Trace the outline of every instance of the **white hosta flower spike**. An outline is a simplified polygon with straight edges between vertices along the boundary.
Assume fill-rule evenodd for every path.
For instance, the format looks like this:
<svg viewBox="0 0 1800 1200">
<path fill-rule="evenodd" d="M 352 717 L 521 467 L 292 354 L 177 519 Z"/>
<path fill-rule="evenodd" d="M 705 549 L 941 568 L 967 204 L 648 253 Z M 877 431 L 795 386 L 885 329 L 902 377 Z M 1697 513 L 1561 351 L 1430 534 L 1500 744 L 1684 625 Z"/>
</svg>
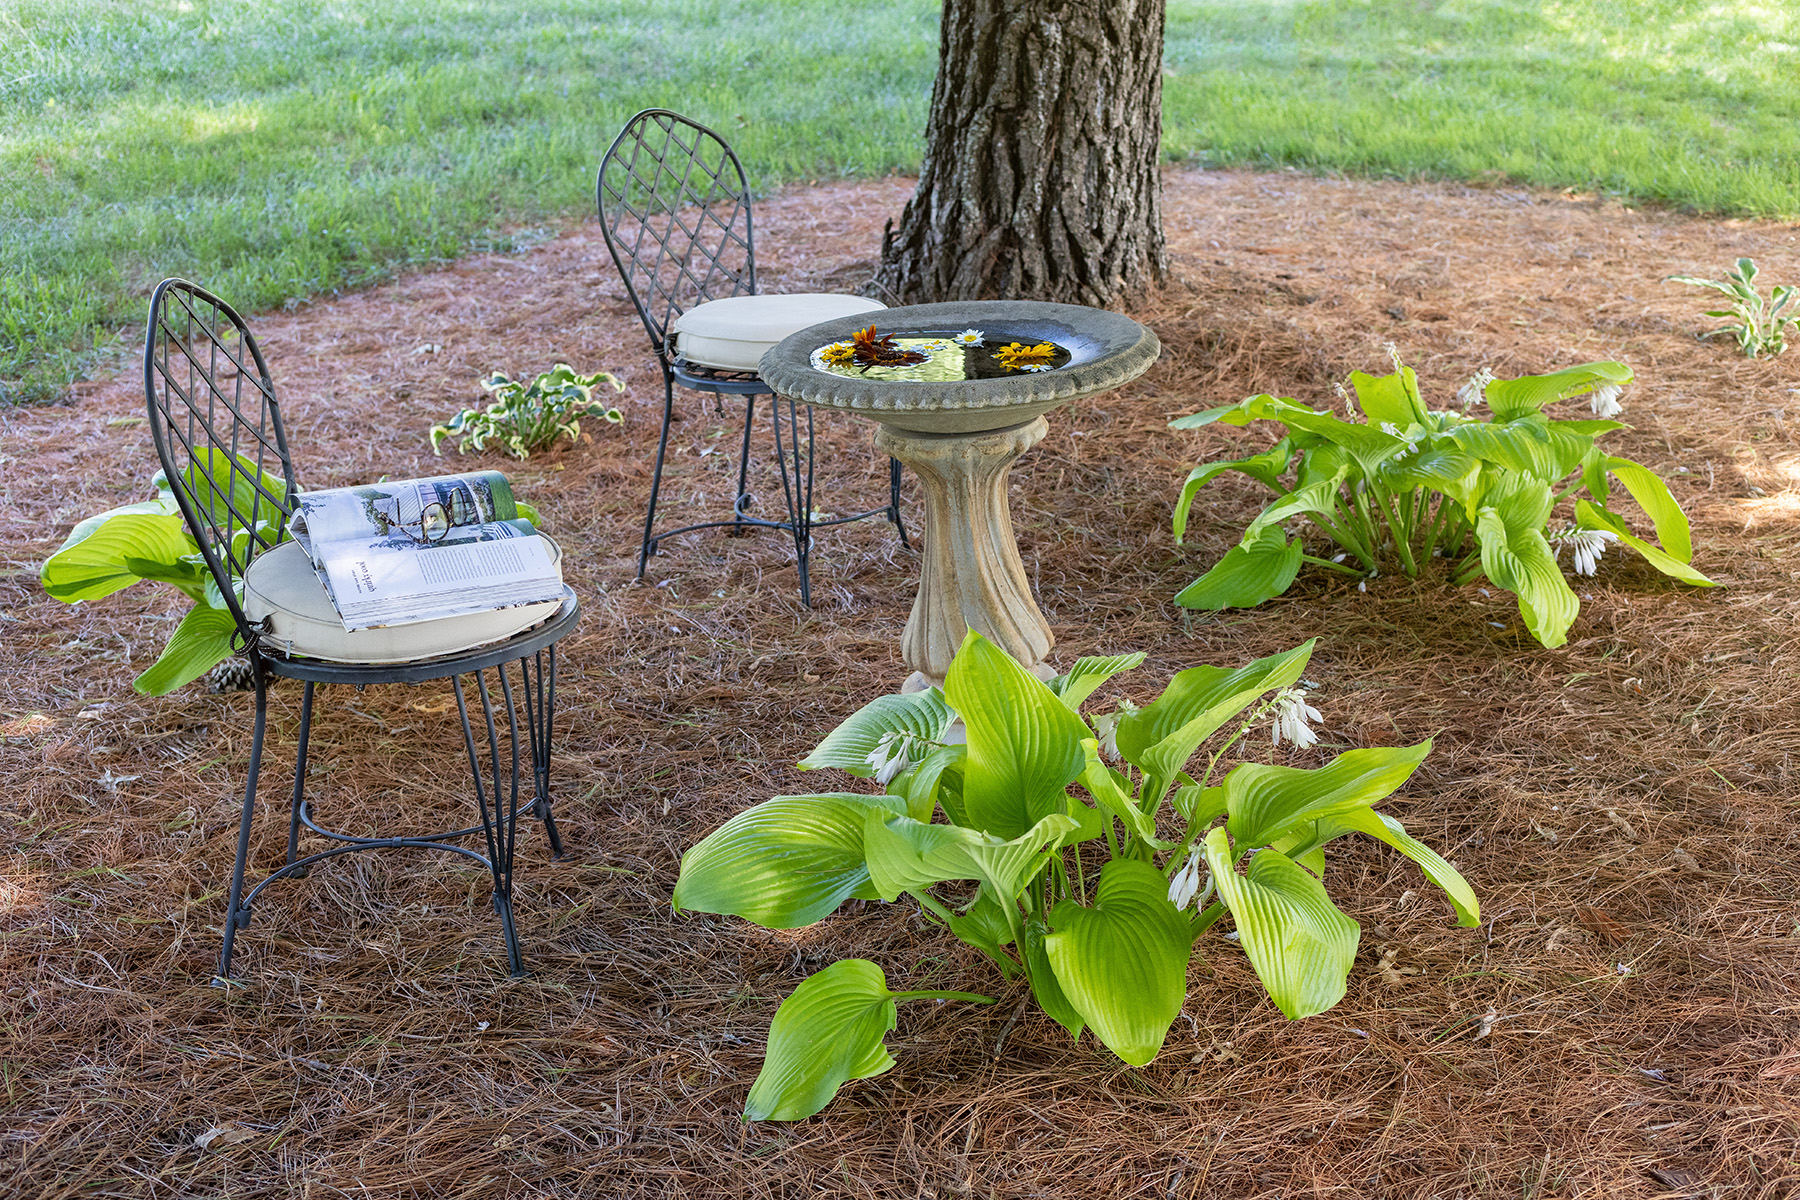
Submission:
<svg viewBox="0 0 1800 1200">
<path fill-rule="evenodd" d="M 984 332 L 978 329 L 970 328 L 954 336 L 952 340 L 957 343 L 964 345 L 978 346 L 984 342 Z"/>
<path fill-rule="evenodd" d="M 1187 908 L 1200 892 L 1201 851 L 1196 848 L 1170 882 L 1167 899 L 1179 910 Z"/>
<path fill-rule="evenodd" d="M 1321 721 L 1321 715 L 1318 710 L 1307 703 L 1305 693 L 1298 688 L 1286 688 L 1277 693 L 1274 702 L 1273 722 L 1271 732 L 1273 745 L 1279 746 L 1285 740 L 1302 750 L 1317 743 L 1319 739 L 1308 723 Z"/>
<path fill-rule="evenodd" d="M 1597 564 L 1608 544 L 1619 541 L 1618 535 L 1608 530 L 1574 529 L 1565 532 L 1560 539 L 1570 545 L 1574 572 L 1579 576 L 1594 576 L 1597 572 Z"/>
<path fill-rule="evenodd" d="M 874 777 L 877 783 L 884 787 L 912 765 L 909 756 L 909 735 L 895 730 L 883 735 L 869 754 L 866 760 L 874 770 Z"/>
<path fill-rule="evenodd" d="M 1404 365 L 1396 343 L 1392 341 L 1385 342 L 1383 348 L 1390 358 L 1396 373 L 1400 372 Z"/>
<path fill-rule="evenodd" d="M 1591 394 L 1590 401 L 1592 412 L 1601 419 L 1609 419 L 1624 411 L 1618 400 L 1623 388 L 1619 385 L 1607 383 L 1596 387 Z"/>
<path fill-rule="evenodd" d="M 1486 387 L 1496 380 L 1491 371 L 1481 368 L 1457 390 L 1456 396 L 1465 411 L 1484 401 Z"/>
</svg>

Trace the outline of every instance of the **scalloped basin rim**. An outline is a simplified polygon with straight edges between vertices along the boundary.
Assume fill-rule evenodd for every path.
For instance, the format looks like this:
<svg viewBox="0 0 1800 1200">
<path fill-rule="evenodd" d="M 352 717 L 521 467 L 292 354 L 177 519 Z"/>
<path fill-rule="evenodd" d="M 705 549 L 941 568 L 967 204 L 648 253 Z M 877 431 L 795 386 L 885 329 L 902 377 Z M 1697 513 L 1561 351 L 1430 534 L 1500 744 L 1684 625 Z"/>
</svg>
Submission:
<svg viewBox="0 0 1800 1200">
<path fill-rule="evenodd" d="M 961 433 L 1000 428 L 1021 423 L 1072 400 L 1117 388 L 1142 373 L 1159 356 L 1160 342 L 1152 331 L 1130 318 L 1102 309 L 1034 301 L 969 301 L 901 307 L 827 321 L 796 332 L 762 355 L 759 374 L 778 394 L 813 405 L 858 413 L 877 421 L 920 432 Z M 820 371 L 811 364 L 811 354 L 822 345 L 849 338 L 873 319 L 880 330 L 901 336 L 953 327 L 981 329 L 988 340 L 1051 340 L 1070 349 L 1070 363 L 1053 371 L 994 378 L 935 382 L 854 378 Z"/>
</svg>

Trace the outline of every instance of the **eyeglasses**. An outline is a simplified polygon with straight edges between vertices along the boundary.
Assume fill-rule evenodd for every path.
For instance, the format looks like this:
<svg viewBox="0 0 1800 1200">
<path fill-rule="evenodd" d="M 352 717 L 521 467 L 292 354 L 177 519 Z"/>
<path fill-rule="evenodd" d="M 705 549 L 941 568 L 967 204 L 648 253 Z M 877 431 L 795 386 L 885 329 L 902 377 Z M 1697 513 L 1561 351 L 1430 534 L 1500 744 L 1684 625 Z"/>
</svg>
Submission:
<svg viewBox="0 0 1800 1200">
<path fill-rule="evenodd" d="M 423 508 L 418 519 L 408 522 L 400 519 L 400 506 L 397 498 L 391 501 L 393 512 L 381 514 L 388 524 L 406 534 L 410 539 L 419 544 L 428 545 L 439 543 L 446 538 L 453 524 L 446 506 L 439 502 L 433 502 Z"/>
</svg>

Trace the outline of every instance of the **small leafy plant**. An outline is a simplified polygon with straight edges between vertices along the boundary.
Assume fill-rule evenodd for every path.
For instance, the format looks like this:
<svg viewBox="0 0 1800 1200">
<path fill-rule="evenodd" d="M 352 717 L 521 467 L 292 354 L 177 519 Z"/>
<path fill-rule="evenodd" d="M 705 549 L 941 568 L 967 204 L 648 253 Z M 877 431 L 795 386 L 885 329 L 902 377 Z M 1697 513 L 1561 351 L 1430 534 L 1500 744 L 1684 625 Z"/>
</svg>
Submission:
<svg viewBox="0 0 1800 1200">
<path fill-rule="evenodd" d="M 1526 627 L 1544 647 L 1562 646 L 1580 605 L 1558 564 L 1558 550 L 1568 547 L 1576 574 L 1591 575 L 1606 545 L 1628 544 L 1664 574 L 1699 587 L 1713 583 L 1693 567 L 1690 523 L 1664 483 L 1649 468 L 1603 450 L 1599 437 L 1627 426 L 1610 418 L 1622 410 L 1617 398 L 1633 374 L 1619 362 L 1600 362 L 1507 380 L 1481 372 L 1458 392 L 1464 412 L 1426 409 L 1415 372 L 1394 354 L 1395 372 L 1379 378 L 1355 371 L 1345 396 L 1361 423 L 1266 394 L 1175 420 L 1171 427 L 1192 430 L 1216 421 L 1241 427 L 1261 418 L 1282 424 L 1286 435 L 1268 450 L 1239 459 L 1200 464 L 1189 474 L 1174 513 L 1174 534 L 1180 543 L 1199 490 L 1227 470 L 1248 474 L 1277 494 L 1225 557 L 1176 596 L 1178 604 L 1195 609 L 1249 608 L 1288 590 L 1304 562 L 1363 580 L 1395 567 L 1414 579 L 1437 557 L 1448 562 L 1456 585 L 1485 578 L 1515 594 Z M 1652 522 L 1656 544 L 1633 533 L 1622 516 L 1608 508 L 1615 479 Z M 1301 516 L 1335 545 L 1337 553 L 1312 554 L 1283 525 Z M 1556 420 L 1542 411 L 1557 401 L 1586 397 L 1597 419 Z M 1575 496 L 1573 521 L 1551 532 L 1552 511 Z M 1467 412 L 1484 400 L 1492 417 L 1484 422 Z"/>
<path fill-rule="evenodd" d="M 976 632 L 969 632 L 941 688 L 877 698 L 842 723 L 799 765 L 873 778 L 886 792 L 778 796 L 740 813 L 685 853 L 673 899 L 675 909 L 733 914 L 774 930 L 812 925 L 850 898 L 914 901 L 921 912 L 988 957 L 1007 979 L 1023 977 L 1041 1008 L 1077 1039 L 1086 1027 L 1121 1060 L 1139 1066 L 1154 1059 L 1185 1000 L 1188 963 L 1198 938 L 1229 911 L 1242 948 L 1274 1003 L 1290 1019 L 1321 1013 L 1342 998 L 1361 932 L 1333 903 L 1323 886 L 1326 844 L 1354 832 L 1374 837 L 1413 859 L 1449 896 L 1463 926 L 1478 924 L 1477 898 L 1452 866 L 1371 805 L 1400 788 L 1431 749 L 1430 740 L 1409 747 L 1349 749 L 1318 770 L 1243 762 L 1214 779 L 1223 757 L 1256 725 L 1270 719 L 1275 739 L 1310 746 L 1318 713 L 1296 686 L 1314 643 L 1228 670 L 1207 666 L 1181 671 L 1154 703 L 1086 718 L 1081 705 L 1107 680 L 1144 662 L 1144 654 L 1079 659 L 1068 673 L 1045 684 Z M 883 1043 L 899 1001 L 929 997 L 991 1002 L 985 995 L 933 990 L 892 991 L 874 962 L 847 958 L 810 976 L 780 1005 L 771 1026 L 765 1062 L 745 1102 L 746 1119 L 798 1120 L 822 1109 L 845 1081 L 881 1074 L 895 1064 Z M 1211 742 L 1198 779 L 1186 765 Z"/>
<path fill-rule="evenodd" d="M 1706 317 L 1730 319 L 1734 322 L 1704 333 L 1702 338 L 1729 334 L 1736 337 L 1743 352 L 1749 357 L 1780 355 L 1786 348 L 1788 332 L 1800 327 L 1800 287 L 1776 285 L 1767 304 L 1753 285 L 1758 272 L 1753 258 L 1738 258 L 1736 268 L 1728 271 L 1726 282 L 1685 276 L 1668 276 L 1666 281 L 1713 289 L 1727 296 L 1732 302 L 1729 308 L 1704 312 Z M 1781 315 L 1791 307 L 1795 310 L 1788 315 Z"/>
<path fill-rule="evenodd" d="M 584 376 L 576 373 L 568 364 L 559 363 L 527 383 L 511 379 L 498 371 L 480 385 L 494 398 L 486 407 L 465 409 L 429 430 L 433 454 L 440 454 L 443 441 L 455 437 L 459 453 L 484 450 L 490 443 L 499 445 L 520 460 L 555 443 L 559 438 L 578 439 L 581 419 L 598 418 L 613 424 L 623 423 L 622 411 L 593 398 L 594 389 L 606 383 L 615 393 L 624 391 L 624 383 L 606 371 Z"/>
<path fill-rule="evenodd" d="M 42 564 L 40 582 L 51 597 L 70 603 L 101 598 L 145 580 L 169 583 L 194 603 L 155 662 L 135 678 L 132 686 L 141 693 L 162 696 L 205 674 L 233 654 L 238 627 L 187 526 L 164 472 L 154 477 L 157 497 L 97 514 L 77 524 L 58 551 Z M 239 513 L 270 508 L 269 495 L 285 504 L 286 488 L 282 477 L 264 473 L 251 461 L 237 455 L 235 472 L 221 451 L 204 450 L 216 468 L 203 473 L 214 479 L 230 479 Z M 190 489 L 198 497 L 212 497 L 198 464 L 188 469 Z M 212 516 L 222 527 L 230 517 L 222 500 Z M 272 539 L 276 520 L 259 523 L 258 535 Z M 249 533 L 239 529 L 240 554 Z M 256 480 L 264 493 L 259 507 Z"/>
</svg>

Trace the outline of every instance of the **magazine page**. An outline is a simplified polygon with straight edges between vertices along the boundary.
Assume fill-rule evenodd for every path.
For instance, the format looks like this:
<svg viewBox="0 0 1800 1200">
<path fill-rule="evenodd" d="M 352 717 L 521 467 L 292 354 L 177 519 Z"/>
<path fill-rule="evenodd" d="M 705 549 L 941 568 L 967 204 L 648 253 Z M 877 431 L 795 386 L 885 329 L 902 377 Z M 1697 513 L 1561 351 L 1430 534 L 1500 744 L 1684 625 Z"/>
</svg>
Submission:
<svg viewBox="0 0 1800 1200">
<path fill-rule="evenodd" d="M 347 630 L 413 623 L 560 598 L 563 592 L 560 571 L 548 544 L 518 512 L 508 480 L 496 471 L 413 480 L 402 480 L 301 494 L 290 528 L 314 564 Z"/>
<path fill-rule="evenodd" d="M 424 533 L 420 523 L 433 505 L 441 505 L 449 526 L 470 526 L 515 519 L 518 515 L 509 481 L 501 472 L 491 471 L 418 479 L 393 481 L 300 493 L 289 529 L 317 565 L 316 543 L 385 537 L 410 528 Z"/>
<path fill-rule="evenodd" d="M 451 528 L 440 541 L 420 542 L 403 533 L 383 538 L 338 541 L 321 544 L 322 576 L 347 630 L 410 623 L 555 599 L 563 594 L 561 575 L 547 544 L 525 520 L 517 520 Z"/>
</svg>

